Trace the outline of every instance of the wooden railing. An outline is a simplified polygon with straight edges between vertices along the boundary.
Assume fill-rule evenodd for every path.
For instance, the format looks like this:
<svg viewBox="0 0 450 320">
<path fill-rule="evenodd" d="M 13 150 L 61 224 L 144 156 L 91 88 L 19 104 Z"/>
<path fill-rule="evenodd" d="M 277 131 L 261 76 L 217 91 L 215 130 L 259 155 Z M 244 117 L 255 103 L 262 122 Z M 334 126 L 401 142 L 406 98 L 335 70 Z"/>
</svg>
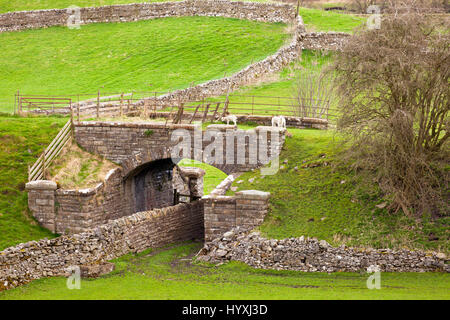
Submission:
<svg viewBox="0 0 450 320">
<path fill-rule="evenodd" d="M 31 181 L 45 179 L 46 170 L 60 153 L 70 140 L 71 140 L 73 127 L 72 123 L 72 119 L 67 121 L 67 122 L 47 148 L 45 148 L 43 152 L 33 166 L 29 167 L 28 172 L 28 180 Z"/>
</svg>

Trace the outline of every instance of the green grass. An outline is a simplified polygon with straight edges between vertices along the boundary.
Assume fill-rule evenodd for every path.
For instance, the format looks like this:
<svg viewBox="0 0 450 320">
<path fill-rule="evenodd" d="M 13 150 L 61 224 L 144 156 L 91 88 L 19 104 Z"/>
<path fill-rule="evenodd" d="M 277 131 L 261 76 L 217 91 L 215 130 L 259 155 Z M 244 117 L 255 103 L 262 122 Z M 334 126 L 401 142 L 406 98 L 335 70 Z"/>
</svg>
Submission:
<svg viewBox="0 0 450 320">
<path fill-rule="evenodd" d="M 429 217 L 418 219 L 407 217 L 403 213 L 391 214 L 374 206 L 383 202 L 383 196 L 374 183 L 366 181 L 362 184 L 348 168 L 344 168 L 336 163 L 336 153 L 343 149 L 342 142 L 333 130 L 325 131 L 309 129 L 288 129 L 294 136 L 287 139 L 280 158 L 280 165 L 286 166 L 275 175 L 262 177 L 259 171 L 245 173 L 232 184 L 240 190 L 254 189 L 271 192 L 270 212 L 260 229 L 268 238 L 277 238 L 298 237 L 302 235 L 323 239 L 335 245 L 345 244 L 356 246 L 366 246 L 380 248 L 403 248 L 433 250 L 449 253 L 450 216 L 433 220 Z M 432 241 L 429 240 L 430 233 L 435 235 L 440 239 Z M 288 164 L 283 164 L 284 160 L 288 160 Z M 255 177 L 253 183 L 248 180 Z"/>
<path fill-rule="evenodd" d="M 303 20 L 308 31 L 328 31 L 345 32 L 350 33 L 357 27 L 364 23 L 365 19 L 364 18 L 349 14 L 344 14 L 316 9 L 300 8 L 299 12 Z"/>
<path fill-rule="evenodd" d="M 80 7 L 93 7 L 109 5 L 122 4 L 136 3 L 145 2 L 166 2 L 161 0 L 144 0 L 140 1 L 132 0 L 11 0 L 0 3 L 0 13 L 15 11 L 23 11 L 45 9 L 60 9 L 67 8 L 73 5 Z M 179 1 L 177 0 L 169 0 L 172 1 Z"/>
<path fill-rule="evenodd" d="M 43 117 L 23 118 L 0 115 L 0 250 L 19 243 L 54 236 L 47 230 L 39 227 L 29 212 L 27 202 L 27 194 L 23 187 L 27 181 L 27 166 L 32 165 L 43 150 L 53 139 L 66 122 L 67 118 L 55 117 Z"/>
<path fill-rule="evenodd" d="M 65 277 L 41 279 L 8 291 L 0 292 L 0 300 L 15 299 L 211 299 L 365 299 L 450 299 L 449 288 L 450 275 L 442 273 L 381 273 L 381 290 L 370 290 L 366 288 L 367 274 L 349 273 L 310 273 L 254 269 L 242 263 L 234 262 L 219 266 L 203 264 L 191 264 L 186 260 L 193 256 L 200 248 L 200 244 L 187 242 L 161 250 L 148 250 L 137 255 L 129 254 L 115 260 L 116 270 L 98 279 L 82 280 L 80 290 L 67 290 Z"/>
<path fill-rule="evenodd" d="M 193 160 L 188 159 L 184 159 L 177 164 L 185 167 L 196 167 L 205 170 L 206 173 L 204 177 L 204 195 L 207 195 L 214 190 L 216 186 L 222 182 L 227 176 L 227 174 L 220 170 L 208 164 Z"/>
<path fill-rule="evenodd" d="M 74 95 L 80 93 L 96 93 L 98 89 L 105 93 L 113 93 L 137 91 L 164 91 L 187 87 L 192 84 L 223 77 L 225 73 L 229 75 L 240 70 L 253 61 L 261 60 L 278 50 L 289 36 L 285 31 L 285 24 L 269 24 L 243 20 L 214 17 L 182 17 L 123 23 L 105 23 L 85 25 L 79 30 L 73 30 L 63 27 L 4 33 L 0 34 L 2 49 L 0 53 L 0 68 L 4 74 L 0 81 L 0 111 L 12 112 L 14 104 L 14 95 L 19 88 L 22 94 Z"/>
</svg>

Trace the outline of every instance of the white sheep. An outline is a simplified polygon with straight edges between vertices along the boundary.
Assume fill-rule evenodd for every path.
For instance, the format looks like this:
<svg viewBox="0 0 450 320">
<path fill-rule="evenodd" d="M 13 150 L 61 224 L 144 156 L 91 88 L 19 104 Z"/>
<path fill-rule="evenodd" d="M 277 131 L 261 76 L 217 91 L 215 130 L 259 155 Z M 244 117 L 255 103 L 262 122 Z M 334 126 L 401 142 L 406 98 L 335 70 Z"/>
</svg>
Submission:
<svg viewBox="0 0 450 320">
<path fill-rule="evenodd" d="M 279 127 L 286 128 L 286 122 L 285 117 L 281 115 L 282 116 L 276 116 L 272 117 L 272 127 Z"/>
<path fill-rule="evenodd" d="M 227 124 L 228 126 L 229 124 L 229 122 L 233 122 L 236 127 L 237 123 L 237 117 L 234 115 L 228 115 L 226 116 L 221 118 L 221 121 L 225 122 L 226 120 Z"/>
</svg>

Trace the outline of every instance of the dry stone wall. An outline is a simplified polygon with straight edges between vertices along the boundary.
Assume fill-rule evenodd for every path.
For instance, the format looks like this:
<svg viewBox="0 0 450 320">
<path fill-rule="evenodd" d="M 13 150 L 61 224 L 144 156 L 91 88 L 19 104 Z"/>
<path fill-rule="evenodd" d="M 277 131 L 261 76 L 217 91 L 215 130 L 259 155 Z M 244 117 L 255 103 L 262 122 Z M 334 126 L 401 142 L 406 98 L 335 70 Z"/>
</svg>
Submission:
<svg viewBox="0 0 450 320">
<path fill-rule="evenodd" d="M 286 127 L 290 127 L 302 129 L 306 128 L 327 129 L 329 122 L 327 119 L 315 118 L 301 117 L 289 116 L 285 116 L 286 122 Z M 241 123 L 252 122 L 257 124 L 261 126 L 271 126 L 273 116 L 253 115 L 236 115 L 237 119 L 237 123 Z M 183 121 L 190 121 L 191 119 L 198 120 L 202 120 L 203 114 L 195 114 L 195 117 L 193 118 L 194 114 L 185 112 L 181 117 Z M 169 118 L 174 115 L 172 115 L 168 112 L 158 112 L 151 115 L 152 118 Z M 233 113 L 231 109 L 230 113 Z M 130 116 L 136 116 L 136 114 Z"/>
<path fill-rule="evenodd" d="M 187 204 L 181 204 L 171 207 L 138 213 L 117 219 L 82 233 L 68 236 L 63 236 L 50 240 L 46 239 L 24 243 L 0 252 L 0 291 L 20 285 L 35 279 L 52 276 L 67 275 L 69 268 L 75 266 L 97 265 L 131 252 L 140 252 L 146 249 L 159 247 L 179 241 L 195 239 L 202 239 L 204 234 L 203 205 L 201 201 L 197 201 Z"/>
<path fill-rule="evenodd" d="M 341 50 L 351 36 L 351 34 L 340 32 L 313 32 L 309 33 L 304 33 L 302 40 L 302 49 L 316 50 L 335 51 Z"/>
<path fill-rule="evenodd" d="M 219 262 L 234 260 L 243 262 L 253 267 L 265 269 L 290 270 L 312 272 L 339 272 L 343 271 L 352 272 L 366 271 L 368 267 L 372 266 L 384 272 L 414 272 L 437 271 L 450 272 L 450 267 L 447 257 L 441 253 L 403 250 L 354 248 L 343 245 L 339 247 L 333 247 L 325 241 L 304 237 L 284 239 L 280 240 L 263 238 L 258 232 L 250 232 L 248 228 L 238 227 L 206 243 L 199 256 L 200 261 Z"/>
<path fill-rule="evenodd" d="M 295 17 L 295 8 L 291 5 L 272 3 L 263 3 L 216 0 L 186 0 L 188 1 L 143 3 L 94 7 L 80 8 L 80 16 L 81 24 L 97 23 L 104 22 L 123 22 L 154 19 L 168 17 L 197 16 L 206 16 L 234 18 L 251 20 L 265 22 L 277 22 L 290 23 Z M 51 9 L 47 10 L 26 11 L 5 13 L 0 15 L 0 32 L 16 31 L 20 30 L 38 28 L 44 28 L 52 26 L 62 26 L 66 25 L 72 12 L 70 12 L 66 9 Z"/>
</svg>

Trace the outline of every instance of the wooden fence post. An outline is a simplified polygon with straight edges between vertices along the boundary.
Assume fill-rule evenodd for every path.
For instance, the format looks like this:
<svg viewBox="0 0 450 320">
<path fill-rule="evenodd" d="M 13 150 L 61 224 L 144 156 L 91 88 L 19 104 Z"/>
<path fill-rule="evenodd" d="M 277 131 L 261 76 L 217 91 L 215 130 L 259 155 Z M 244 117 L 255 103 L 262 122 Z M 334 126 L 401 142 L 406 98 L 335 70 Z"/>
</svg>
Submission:
<svg viewBox="0 0 450 320">
<path fill-rule="evenodd" d="M 124 94 L 123 91 L 121 95 L 120 106 L 120 117 L 123 117 L 123 100 Z"/>
<path fill-rule="evenodd" d="M 97 121 L 99 117 L 100 99 L 100 90 L 98 90 L 97 99 L 97 111 L 96 109 L 97 117 Z"/>
<path fill-rule="evenodd" d="M 46 160 L 46 156 L 45 154 L 46 148 L 44 148 L 43 155 L 42 160 L 43 158 L 42 169 L 42 179 L 45 180 L 45 175 L 46 171 L 45 164 Z"/>
</svg>

